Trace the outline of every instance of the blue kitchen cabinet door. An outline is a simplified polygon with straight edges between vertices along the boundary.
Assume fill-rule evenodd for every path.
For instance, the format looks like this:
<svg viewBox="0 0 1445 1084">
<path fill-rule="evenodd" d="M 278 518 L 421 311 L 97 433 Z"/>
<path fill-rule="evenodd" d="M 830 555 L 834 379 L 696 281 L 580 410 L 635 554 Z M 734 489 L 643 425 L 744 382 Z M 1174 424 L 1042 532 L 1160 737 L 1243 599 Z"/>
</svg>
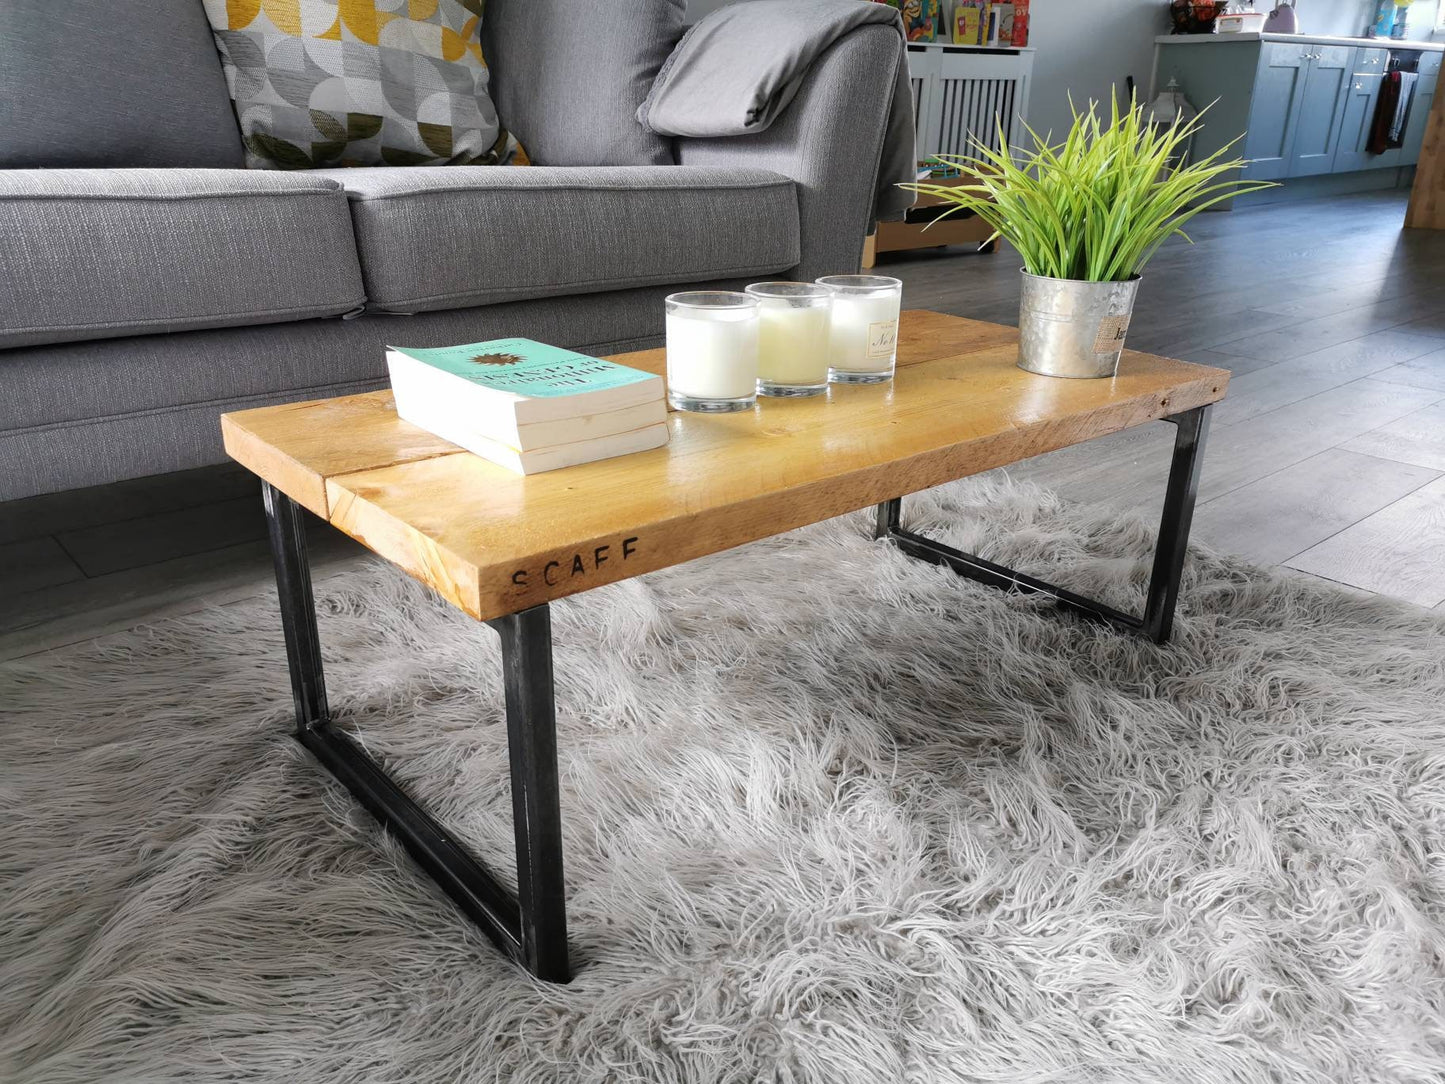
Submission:
<svg viewBox="0 0 1445 1084">
<path fill-rule="evenodd" d="M 1288 177 L 1301 177 L 1330 173 L 1333 169 L 1341 134 L 1344 103 L 1352 85 L 1355 48 L 1340 46 L 1308 45 L 1303 48 L 1308 62 L 1289 151 Z"/>
<path fill-rule="evenodd" d="M 1438 79 L 1444 58 L 1438 53 L 1426 53 L 1421 59 L 1419 70 L 1419 80 L 1403 137 L 1403 146 L 1400 151 L 1401 165 L 1413 165 L 1418 164 L 1429 116 L 1437 90 Z"/>
<path fill-rule="evenodd" d="M 1333 166 L 1333 172 L 1346 172 L 1376 168 L 1390 164 L 1366 150 L 1369 140 L 1383 79 L 1382 75 L 1357 70 L 1352 76 L 1346 95 L 1341 130 Z"/>
<path fill-rule="evenodd" d="M 1280 43 L 1267 43 L 1263 48 L 1253 90 L 1244 157 L 1250 161 L 1242 173 L 1247 179 L 1272 180 L 1284 178 L 1290 165 L 1290 153 L 1300 113 L 1299 107 L 1305 88 L 1308 71 L 1310 47 Z"/>
</svg>

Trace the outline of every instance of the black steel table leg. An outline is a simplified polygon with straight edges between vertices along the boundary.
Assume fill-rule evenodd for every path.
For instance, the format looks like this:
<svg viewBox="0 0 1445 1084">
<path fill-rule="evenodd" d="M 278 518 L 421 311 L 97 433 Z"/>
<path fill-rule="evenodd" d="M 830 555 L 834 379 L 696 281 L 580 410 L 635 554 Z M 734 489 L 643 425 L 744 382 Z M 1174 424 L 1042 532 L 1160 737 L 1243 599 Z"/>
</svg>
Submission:
<svg viewBox="0 0 1445 1084">
<path fill-rule="evenodd" d="M 502 638 L 520 892 L 519 900 L 329 718 L 301 508 L 285 494 L 263 482 L 263 492 L 276 571 L 280 609 L 295 702 L 298 740 L 403 844 L 416 861 L 501 950 L 549 982 L 569 981 L 557 776 L 549 613 L 544 605 L 492 622 Z"/>
<path fill-rule="evenodd" d="M 569 978 L 558 778 L 556 756 L 554 690 L 549 609 L 545 604 L 490 622 L 501 636 L 502 644 L 521 921 L 522 960 L 534 974 L 551 981 L 565 981 Z"/>
<path fill-rule="evenodd" d="M 262 488 L 278 591 L 278 598 L 295 705 L 298 733 L 328 721 L 329 715 L 306 545 L 304 524 L 299 505 L 268 483 L 262 482 Z"/>
<path fill-rule="evenodd" d="M 1207 435 L 1210 409 L 1208 405 L 1162 419 L 1176 424 L 1176 438 L 1145 611 L 1141 619 L 1031 576 L 996 564 L 901 528 L 901 497 L 877 505 L 875 537 L 888 540 L 908 555 L 953 569 L 957 573 L 990 585 L 1026 593 L 1040 593 L 1054 599 L 1060 608 L 1129 632 L 1139 634 L 1161 644 L 1169 641 L 1196 499 L 1203 452 Z"/>
<path fill-rule="evenodd" d="M 875 539 L 884 539 L 899 531 L 901 527 L 901 515 L 902 497 L 883 502 L 876 506 Z"/>
<path fill-rule="evenodd" d="M 1143 633 L 1159 644 L 1166 643 L 1170 637 L 1194 510 L 1211 407 L 1205 406 L 1167 419 L 1176 424 L 1176 437 L 1143 623 Z"/>
</svg>

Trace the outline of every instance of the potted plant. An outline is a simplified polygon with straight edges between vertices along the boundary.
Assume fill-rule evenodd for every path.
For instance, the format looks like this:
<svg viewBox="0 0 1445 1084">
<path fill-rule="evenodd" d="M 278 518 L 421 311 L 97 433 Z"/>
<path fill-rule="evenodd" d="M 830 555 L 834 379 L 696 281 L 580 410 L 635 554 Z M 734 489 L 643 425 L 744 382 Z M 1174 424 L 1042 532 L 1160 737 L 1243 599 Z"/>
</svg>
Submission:
<svg viewBox="0 0 1445 1084">
<path fill-rule="evenodd" d="M 1075 110 L 1072 127 L 1063 143 L 1052 144 L 1024 125 L 1034 147 L 1024 152 L 1009 146 L 1000 125 L 997 150 L 974 139 L 975 155 L 941 156 L 973 177 L 974 183 L 954 187 L 920 182 L 902 186 L 954 205 L 947 213 L 973 212 L 1018 252 L 1024 263 L 1020 311 L 1020 367 L 1033 372 L 1060 377 L 1109 377 L 1115 374 L 1143 268 L 1168 237 L 1185 234 L 1181 226 L 1202 210 L 1239 195 L 1272 186 L 1231 176 L 1246 163 L 1226 156 L 1233 142 L 1199 162 L 1189 162 L 1184 152 L 1207 109 L 1190 120 L 1178 115 L 1168 124 L 1149 123 L 1137 102 L 1122 110 L 1116 99 L 1106 120 L 1093 102 L 1085 111 Z"/>
</svg>

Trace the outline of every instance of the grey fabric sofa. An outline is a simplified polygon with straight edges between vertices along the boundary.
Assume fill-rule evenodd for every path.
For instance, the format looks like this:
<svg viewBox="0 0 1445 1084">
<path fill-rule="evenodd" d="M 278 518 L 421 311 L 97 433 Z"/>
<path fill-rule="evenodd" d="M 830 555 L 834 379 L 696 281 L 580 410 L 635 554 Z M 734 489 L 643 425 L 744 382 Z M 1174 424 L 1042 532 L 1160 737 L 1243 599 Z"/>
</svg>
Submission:
<svg viewBox="0 0 1445 1084">
<path fill-rule="evenodd" d="M 520 334 L 599 353 L 656 345 L 661 340 L 663 295 L 676 289 L 735 285 L 762 277 L 806 278 L 856 270 L 872 204 L 878 151 L 902 54 L 898 33 L 881 26 L 861 28 L 832 46 L 780 121 L 757 136 L 659 143 L 634 120 L 635 102 L 618 101 L 615 133 L 580 124 L 571 107 L 614 52 L 605 38 L 682 0 L 630 0 L 599 23 L 558 0 L 488 0 L 484 32 L 498 112 L 538 162 L 530 167 L 365 168 L 293 173 L 244 171 L 239 135 L 200 0 L 0 0 L 0 500 L 221 462 L 217 417 L 226 410 L 375 388 L 384 384 L 383 343 L 427 346 Z"/>
</svg>

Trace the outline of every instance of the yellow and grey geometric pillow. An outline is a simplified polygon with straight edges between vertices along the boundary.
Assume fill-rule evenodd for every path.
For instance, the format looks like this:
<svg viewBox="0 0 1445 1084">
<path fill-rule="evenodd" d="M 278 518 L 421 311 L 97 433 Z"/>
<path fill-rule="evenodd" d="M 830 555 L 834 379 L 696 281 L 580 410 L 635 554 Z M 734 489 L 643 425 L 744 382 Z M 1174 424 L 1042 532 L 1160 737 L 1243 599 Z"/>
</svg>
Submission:
<svg viewBox="0 0 1445 1084">
<path fill-rule="evenodd" d="M 251 168 L 289 169 L 360 165 L 475 164 L 507 162 L 515 145 L 501 126 L 487 92 L 488 76 L 478 41 L 483 0 L 204 0 L 236 112 Z"/>
</svg>

